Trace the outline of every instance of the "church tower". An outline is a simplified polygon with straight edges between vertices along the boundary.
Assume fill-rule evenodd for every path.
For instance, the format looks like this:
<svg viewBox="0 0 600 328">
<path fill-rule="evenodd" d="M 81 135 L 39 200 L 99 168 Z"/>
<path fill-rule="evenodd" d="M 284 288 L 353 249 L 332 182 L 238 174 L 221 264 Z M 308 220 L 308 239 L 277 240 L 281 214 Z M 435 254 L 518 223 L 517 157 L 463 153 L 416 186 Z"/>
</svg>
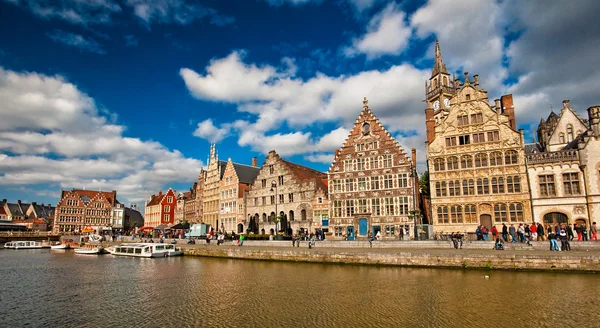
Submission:
<svg viewBox="0 0 600 328">
<path fill-rule="evenodd" d="M 425 83 L 426 91 L 426 98 L 427 108 L 425 111 L 426 115 L 427 141 L 429 144 L 435 137 L 435 131 L 434 131 L 436 122 L 447 115 L 450 107 L 450 100 L 456 93 L 455 82 L 451 78 L 443 61 L 438 39 L 436 40 L 434 65 L 430 79 Z"/>
</svg>

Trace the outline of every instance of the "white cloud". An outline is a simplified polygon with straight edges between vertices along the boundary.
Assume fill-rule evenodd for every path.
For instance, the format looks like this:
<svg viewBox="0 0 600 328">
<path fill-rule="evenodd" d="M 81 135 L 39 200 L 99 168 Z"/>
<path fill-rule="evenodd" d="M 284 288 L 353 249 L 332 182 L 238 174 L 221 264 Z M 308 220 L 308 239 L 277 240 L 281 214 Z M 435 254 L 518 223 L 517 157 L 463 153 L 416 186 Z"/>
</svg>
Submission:
<svg viewBox="0 0 600 328">
<path fill-rule="evenodd" d="M 358 54 L 366 54 L 368 59 L 374 59 L 388 54 L 395 55 L 402 53 L 405 48 L 412 33 L 412 29 L 405 21 L 406 15 L 396 4 L 392 2 L 385 7 L 382 11 L 374 16 L 367 27 L 365 35 L 359 38 L 354 38 L 352 47 L 348 47 L 344 51 L 347 56 L 354 56 Z"/>
<path fill-rule="evenodd" d="M 205 121 L 198 123 L 197 128 L 194 132 L 193 135 L 207 140 L 213 142 L 218 142 L 222 140 L 226 137 L 230 130 L 229 126 L 225 126 L 220 128 L 214 127 L 212 119 L 206 119 Z"/>
<path fill-rule="evenodd" d="M 316 163 L 330 164 L 332 163 L 334 158 L 334 154 L 333 153 L 329 153 L 327 154 L 313 154 L 305 156 L 304 158 L 308 161 Z"/>
<path fill-rule="evenodd" d="M 125 127 L 111 123 L 98 109 L 93 99 L 60 76 L 50 76 L 34 73 L 20 73 L 0 68 L 0 153 L 0 185 L 11 185 L 58 184 L 63 188 L 81 187 L 85 186 L 107 190 L 118 189 L 120 200 L 141 201 L 167 183 L 194 181 L 202 164 L 199 160 L 186 158 L 177 150 L 169 150 L 159 143 L 122 136 Z"/>
<path fill-rule="evenodd" d="M 154 23 L 164 24 L 175 23 L 183 25 L 189 24 L 195 20 L 207 19 L 212 24 L 219 26 L 226 25 L 234 22 L 236 20 L 232 17 L 219 14 L 216 10 L 203 6 L 198 3 L 190 3 L 184 0 L 127 0 L 126 5 L 132 7 L 135 15 L 140 19 L 148 26 Z"/>
<path fill-rule="evenodd" d="M 55 30 L 51 33 L 47 33 L 48 37 L 57 42 L 80 49 L 80 50 L 100 54 L 106 54 L 106 52 L 98 42 L 93 39 L 89 38 L 89 39 L 81 35 L 67 32 L 60 30 Z"/>
<path fill-rule="evenodd" d="M 50 1 L 26 0 L 15 0 L 10 2 L 25 7 L 35 15 L 42 18 L 49 19 L 56 18 L 74 24 L 84 25 L 85 26 L 95 24 L 105 24 L 110 23 L 112 19 L 112 15 L 121 12 L 121 8 L 116 1 L 108 0 L 72 0 Z"/>
<path fill-rule="evenodd" d="M 348 136 L 350 132 L 350 130 L 343 127 L 340 127 L 336 129 L 321 137 L 316 146 L 316 150 L 321 151 L 332 151 L 341 147 Z"/>
</svg>

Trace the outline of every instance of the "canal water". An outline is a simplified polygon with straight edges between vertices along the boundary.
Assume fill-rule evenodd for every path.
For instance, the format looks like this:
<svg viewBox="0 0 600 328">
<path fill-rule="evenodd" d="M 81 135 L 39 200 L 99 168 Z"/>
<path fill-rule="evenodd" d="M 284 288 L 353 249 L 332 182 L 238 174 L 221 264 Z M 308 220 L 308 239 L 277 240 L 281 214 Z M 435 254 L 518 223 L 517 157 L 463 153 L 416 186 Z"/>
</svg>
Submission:
<svg viewBox="0 0 600 328">
<path fill-rule="evenodd" d="M 75 255 L 71 250 L 63 253 L 47 250 L 0 250 L 0 327 L 392 327 L 600 327 L 600 276 L 592 274 L 509 272 L 304 264 L 186 257 L 151 259 L 120 257 Z"/>
</svg>

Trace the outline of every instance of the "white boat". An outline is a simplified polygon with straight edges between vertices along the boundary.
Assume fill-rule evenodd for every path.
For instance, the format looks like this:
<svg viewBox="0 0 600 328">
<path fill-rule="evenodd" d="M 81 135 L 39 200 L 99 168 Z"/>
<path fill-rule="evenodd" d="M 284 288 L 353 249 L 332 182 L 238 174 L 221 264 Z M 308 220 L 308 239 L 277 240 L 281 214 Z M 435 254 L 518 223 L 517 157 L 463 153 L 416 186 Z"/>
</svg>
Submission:
<svg viewBox="0 0 600 328">
<path fill-rule="evenodd" d="M 49 245 L 45 245 L 38 241 L 15 241 L 13 242 L 9 242 L 4 244 L 4 248 L 15 249 L 36 249 L 47 248 L 48 246 Z"/>
<path fill-rule="evenodd" d="M 104 247 L 100 245 L 94 245 L 90 247 L 86 247 L 76 248 L 75 251 L 76 254 L 91 255 L 96 255 L 103 254 L 104 252 Z"/>
<path fill-rule="evenodd" d="M 179 256 L 184 254 L 181 249 L 171 244 L 138 243 L 132 243 L 130 244 L 123 244 L 116 246 L 112 247 L 109 251 L 112 255 L 121 256 L 144 257 L 149 258 L 162 257 Z"/>
<path fill-rule="evenodd" d="M 66 243 L 62 243 L 64 244 L 53 245 L 52 244 L 51 249 L 56 250 L 65 250 L 70 248 L 70 245 Z"/>
</svg>

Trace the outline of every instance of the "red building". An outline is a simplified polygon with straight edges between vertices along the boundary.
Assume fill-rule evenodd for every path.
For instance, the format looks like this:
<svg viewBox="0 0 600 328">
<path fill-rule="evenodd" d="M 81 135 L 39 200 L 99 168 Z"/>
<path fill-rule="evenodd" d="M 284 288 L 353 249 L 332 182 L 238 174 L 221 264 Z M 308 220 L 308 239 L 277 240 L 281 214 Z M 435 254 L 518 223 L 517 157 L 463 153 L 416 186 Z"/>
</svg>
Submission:
<svg viewBox="0 0 600 328">
<path fill-rule="evenodd" d="M 118 202 L 116 199 L 117 191 L 106 192 L 73 189 L 69 191 L 63 190 L 61 193 L 61 198 L 57 204 L 54 213 L 54 223 L 53 232 L 81 232 L 85 226 L 91 226 L 98 230 L 104 229 L 108 229 L 112 222 L 113 214 L 113 209 Z"/>
<path fill-rule="evenodd" d="M 161 190 L 157 195 L 152 195 L 146 204 L 145 209 L 145 226 L 153 227 L 155 228 L 161 226 L 160 228 L 174 225 L 175 219 L 175 211 L 177 203 L 175 192 L 170 188 L 164 195 Z"/>
</svg>

